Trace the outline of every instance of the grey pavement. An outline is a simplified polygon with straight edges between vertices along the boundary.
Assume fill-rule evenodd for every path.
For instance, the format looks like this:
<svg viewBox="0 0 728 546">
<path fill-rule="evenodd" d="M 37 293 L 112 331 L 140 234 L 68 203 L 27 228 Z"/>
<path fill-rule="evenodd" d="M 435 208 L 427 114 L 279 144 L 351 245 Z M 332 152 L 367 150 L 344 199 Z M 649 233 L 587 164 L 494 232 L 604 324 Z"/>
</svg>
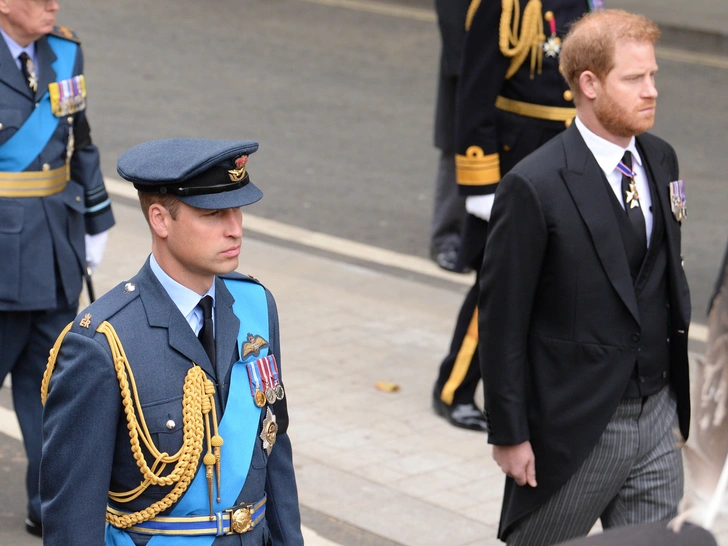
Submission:
<svg viewBox="0 0 728 546">
<path fill-rule="evenodd" d="M 449 342 L 453 321 L 461 302 L 462 290 L 395 275 L 339 259 L 258 239 L 247 229 L 239 271 L 258 277 L 276 295 L 281 319 L 282 362 L 291 418 L 290 430 L 302 506 L 367 533 L 369 545 L 445 546 L 495 546 L 503 479 L 483 434 L 453 428 L 431 411 L 430 400 L 434 372 Z M 150 245 L 147 229 L 139 209 L 118 200 L 114 206 L 119 225 L 112 230 L 106 257 L 95 276 L 99 293 L 134 274 L 148 253 Z M 719 521 L 721 546 L 728 546 L 728 525 L 724 517 Z M 380 380 L 395 383 L 400 390 L 385 393 L 374 387 Z"/>
</svg>

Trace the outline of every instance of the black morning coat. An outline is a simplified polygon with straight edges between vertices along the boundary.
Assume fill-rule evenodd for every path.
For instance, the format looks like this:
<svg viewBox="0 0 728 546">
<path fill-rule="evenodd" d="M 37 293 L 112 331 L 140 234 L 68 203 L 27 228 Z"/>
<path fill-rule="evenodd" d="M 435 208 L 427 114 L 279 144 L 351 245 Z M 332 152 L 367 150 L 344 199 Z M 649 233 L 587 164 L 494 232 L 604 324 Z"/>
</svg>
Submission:
<svg viewBox="0 0 728 546">
<path fill-rule="evenodd" d="M 516 445 L 530 440 L 535 454 L 537 488 L 521 487 L 507 477 L 499 533 L 502 538 L 515 521 L 546 501 L 568 480 L 592 450 L 623 396 L 637 358 L 641 326 L 634 286 L 608 187 L 603 173 L 574 125 L 522 161 L 502 179 L 495 200 L 481 276 L 479 310 L 480 351 L 490 428 L 489 443 L 497 445 Z M 680 433 L 687 439 L 690 416 L 689 383 L 687 347 L 690 306 L 688 286 L 681 262 L 681 226 L 670 210 L 669 182 L 678 179 L 678 161 L 671 146 L 657 137 L 645 133 L 637 138 L 637 146 L 648 174 L 655 183 L 664 223 L 664 239 L 667 249 L 669 323 L 665 330 L 669 338 L 670 382 L 676 395 Z"/>
</svg>

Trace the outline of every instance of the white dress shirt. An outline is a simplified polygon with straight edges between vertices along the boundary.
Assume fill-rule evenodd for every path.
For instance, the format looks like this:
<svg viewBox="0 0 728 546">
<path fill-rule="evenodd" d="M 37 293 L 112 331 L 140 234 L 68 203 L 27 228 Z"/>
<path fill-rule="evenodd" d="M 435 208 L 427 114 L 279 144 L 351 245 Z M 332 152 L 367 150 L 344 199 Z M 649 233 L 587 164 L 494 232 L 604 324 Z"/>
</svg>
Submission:
<svg viewBox="0 0 728 546">
<path fill-rule="evenodd" d="M 187 321 L 194 332 L 197 336 L 202 327 L 204 318 L 202 310 L 198 305 L 202 297 L 209 295 L 213 298 L 213 312 L 215 304 L 215 282 L 213 282 L 211 288 L 202 296 L 177 282 L 164 272 L 152 253 L 150 256 L 150 266 L 154 274 Z M 214 326 L 214 311 L 213 313 L 213 328 Z"/>
<path fill-rule="evenodd" d="M 645 169 L 635 144 L 635 138 L 632 137 L 628 146 L 624 148 L 606 140 L 589 130 L 577 116 L 575 121 L 576 127 L 604 173 L 622 208 L 624 209 L 624 202 L 621 183 L 622 173 L 616 169 L 626 151 L 630 151 L 633 159 L 632 171 L 636 173 L 634 179 L 639 197 L 639 202 L 646 223 L 647 246 L 649 247 L 653 225 L 653 217 L 651 195 Z"/>
</svg>

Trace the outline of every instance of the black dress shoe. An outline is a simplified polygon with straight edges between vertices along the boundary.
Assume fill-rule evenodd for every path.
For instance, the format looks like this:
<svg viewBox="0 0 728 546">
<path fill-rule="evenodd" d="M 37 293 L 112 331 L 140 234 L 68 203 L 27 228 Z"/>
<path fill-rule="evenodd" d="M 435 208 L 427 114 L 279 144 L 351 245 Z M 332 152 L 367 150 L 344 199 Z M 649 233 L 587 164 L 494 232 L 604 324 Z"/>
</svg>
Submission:
<svg viewBox="0 0 728 546">
<path fill-rule="evenodd" d="M 473 403 L 448 405 L 443 402 L 436 393 L 433 396 L 433 408 L 436 414 L 443 417 L 454 426 L 470 430 L 484 432 L 488 433 L 488 426 L 483 413 Z"/>
<path fill-rule="evenodd" d="M 42 537 L 42 527 L 41 523 L 37 521 L 33 518 L 31 516 L 27 516 L 25 520 L 25 525 L 26 531 L 30 534 L 38 537 Z"/>
<path fill-rule="evenodd" d="M 447 248 L 433 253 L 432 259 L 442 268 L 448 271 L 459 273 L 467 273 L 471 271 L 471 269 L 467 267 L 463 268 L 458 267 L 457 263 L 458 251 L 453 248 Z"/>
</svg>

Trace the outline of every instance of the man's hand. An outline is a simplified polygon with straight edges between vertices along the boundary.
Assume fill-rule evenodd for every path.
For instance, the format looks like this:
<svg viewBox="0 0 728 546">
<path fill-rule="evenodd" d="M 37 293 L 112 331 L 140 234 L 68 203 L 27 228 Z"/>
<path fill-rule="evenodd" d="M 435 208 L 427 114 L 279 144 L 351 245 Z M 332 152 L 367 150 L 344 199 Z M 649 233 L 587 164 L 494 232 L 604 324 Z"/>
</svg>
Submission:
<svg viewBox="0 0 728 546">
<path fill-rule="evenodd" d="M 107 242 L 109 232 L 108 230 L 95 235 L 85 235 L 86 261 L 92 272 L 96 269 L 102 260 Z"/>
<path fill-rule="evenodd" d="M 532 487 L 537 487 L 535 468 L 535 459 L 530 442 L 528 441 L 514 446 L 502 446 L 494 445 L 492 449 L 493 457 L 504 473 L 513 478 L 519 486 L 523 486 L 527 484 Z"/>
</svg>

